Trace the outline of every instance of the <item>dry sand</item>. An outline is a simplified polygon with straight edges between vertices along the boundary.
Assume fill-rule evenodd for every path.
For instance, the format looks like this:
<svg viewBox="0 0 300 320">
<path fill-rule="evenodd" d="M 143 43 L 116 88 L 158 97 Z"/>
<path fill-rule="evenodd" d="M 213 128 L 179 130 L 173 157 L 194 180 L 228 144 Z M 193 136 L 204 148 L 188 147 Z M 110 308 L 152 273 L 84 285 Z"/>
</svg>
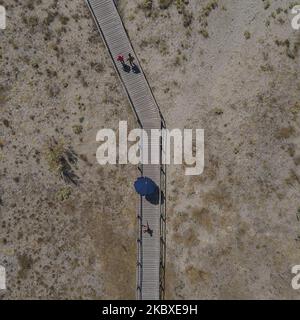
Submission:
<svg viewBox="0 0 300 320">
<path fill-rule="evenodd" d="M 291 266 L 300 263 L 300 225 L 295 216 L 300 207 L 299 197 L 300 179 L 299 126 L 300 99 L 299 68 L 300 32 L 291 30 L 289 6 L 295 1 L 228 0 L 206 1 L 182 1 L 182 8 L 177 8 L 175 0 L 165 9 L 161 9 L 157 0 L 153 1 L 153 9 L 145 9 L 143 0 L 119 0 L 119 8 L 130 37 L 156 96 L 169 128 L 205 128 L 205 170 L 201 176 L 184 177 L 184 167 L 170 165 L 168 173 L 167 295 L 168 299 L 237 299 L 299 299 L 300 293 L 291 288 Z M 136 197 L 131 186 L 137 174 L 135 166 L 99 166 L 96 162 L 96 132 L 102 128 L 117 128 L 119 120 L 128 120 L 131 128 L 136 127 L 135 120 L 84 1 L 5 0 L 9 27 L 0 33 L 0 109 L 0 197 L 0 264 L 7 268 L 8 290 L 0 292 L 2 299 L 41 298 L 131 299 L 135 297 L 135 215 Z M 78 177 L 78 186 L 66 182 L 60 176 L 59 159 L 68 159 L 71 153 L 70 165 L 65 171 Z"/>
</svg>

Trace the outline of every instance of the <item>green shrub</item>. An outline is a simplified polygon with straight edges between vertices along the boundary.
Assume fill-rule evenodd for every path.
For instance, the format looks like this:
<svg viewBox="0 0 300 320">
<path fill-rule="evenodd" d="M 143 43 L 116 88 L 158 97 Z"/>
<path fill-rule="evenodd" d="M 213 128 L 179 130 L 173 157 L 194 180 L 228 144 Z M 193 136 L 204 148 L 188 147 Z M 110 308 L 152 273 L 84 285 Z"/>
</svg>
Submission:
<svg viewBox="0 0 300 320">
<path fill-rule="evenodd" d="M 68 187 L 65 187 L 61 189 L 56 193 L 56 196 L 59 201 L 63 201 L 67 200 L 70 196 L 72 192 L 72 189 Z"/>
<path fill-rule="evenodd" d="M 151 10 L 153 6 L 153 0 L 144 0 L 143 7 L 145 9 Z"/>
<path fill-rule="evenodd" d="M 73 127 L 72 128 L 74 133 L 77 134 L 77 135 L 82 133 L 83 129 L 82 125 L 73 125 Z"/>
<path fill-rule="evenodd" d="M 74 172 L 72 167 L 77 163 L 77 156 L 74 151 L 70 148 L 65 148 L 62 142 L 57 142 L 54 138 L 49 143 L 46 148 L 46 159 L 48 163 L 50 171 L 54 172 L 60 176 L 64 181 L 68 183 L 72 182 L 73 184 L 77 185 L 79 179 Z"/>
<path fill-rule="evenodd" d="M 209 34 L 207 30 L 203 28 L 204 29 L 202 29 L 198 32 L 203 35 L 202 36 L 205 38 L 208 38 L 209 36 Z"/>
<path fill-rule="evenodd" d="M 249 31 L 245 31 L 244 34 L 245 39 L 247 39 L 247 40 L 251 38 L 251 33 Z"/>
</svg>

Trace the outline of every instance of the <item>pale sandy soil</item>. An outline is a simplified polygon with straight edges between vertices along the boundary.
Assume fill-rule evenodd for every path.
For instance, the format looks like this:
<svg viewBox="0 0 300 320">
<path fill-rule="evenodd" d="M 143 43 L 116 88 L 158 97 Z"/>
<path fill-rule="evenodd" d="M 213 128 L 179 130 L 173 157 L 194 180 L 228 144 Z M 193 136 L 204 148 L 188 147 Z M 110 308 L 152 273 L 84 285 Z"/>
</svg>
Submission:
<svg viewBox="0 0 300 320">
<path fill-rule="evenodd" d="M 291 288 L 291 266 L 300 263 L 300 225 L 295 216 L 300 206 L 299 197 L 300 180 L 299 123 L 300 100 L 299 67 L 300 33 L 291 29 L 289 7 L 295 1 L 272 1 L 248 0 L 188 1 L 180 15 L 174 2 L 166 9 L 159 8 L 158 1 L 154 0 L 152 10 L 142 8 L 143 0 L 119 0 L 119 8 L 132 41 L 167 122 L 169 128 L 205 128 L 205 171 L 200 177 L 185 177 L 183 167 L 170 166 L 168 172 L 167 298 L 236 299 L 262 298 L 299 299 L 300 293 Z M 131 128 L 136 126 L 133 116 L 84 1 L 20 1 L 6 0 L 5 4 L 9 15 L 8 29 L 0 32 L 1 67 L 0 72 L 0 155 L 1 159 L 0 174 L 0 263 L 8 269 L 8 291 L 0 293 L 3 299 L 24 298 L 135 298 L 135 195 L 131 186 L 137 174 L 134 166 L 100 167 L 96 162 L 96 131 L 104 127 L 117 128 L 119 120 L 129 120 Z M 56 151 L 53 139 L 60 143 L 63 157 L 72 149 L 79 159 L 76 164 L 71 163 L 72 170 L 78 177 L 78 185 L 68 184 L 60 177 L 49 156 L 51 145 Z M 61 196 L 70 193 L 69 198 L 62 201 Z"/>
</svg>

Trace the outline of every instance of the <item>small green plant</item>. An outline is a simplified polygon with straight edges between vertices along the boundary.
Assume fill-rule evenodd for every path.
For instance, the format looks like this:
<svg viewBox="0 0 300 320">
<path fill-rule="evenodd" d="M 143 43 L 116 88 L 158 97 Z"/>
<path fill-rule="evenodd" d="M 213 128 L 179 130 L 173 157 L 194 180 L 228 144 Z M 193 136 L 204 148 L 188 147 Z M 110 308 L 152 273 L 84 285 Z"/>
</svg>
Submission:
<svg viewBox="0 0 300 320">
<path fill-rule="evenodd" d="M 208 18 L 211 12 L 217 8 L 218 8 L 218 0 L 211 0 L 203 7 L 200 13 L 199 20 L 201 27 L 199 33 L 203 35 L 204 38 L 208 38 L 209 36 L 209 34 L 207 30 L 208 24 Z"/>
<path fill-rule="evenodd" d="M 251 38 L 251 33 L 249 31 L 245 31 L 244 34 L 245 39 L 248 40 Z"/>
<path fill-rule="evenodd" d="M 180 55 L 177 55 L 174 62 L 174 66 L 180 66 L 182 62 L 181 57 Z"/>
<path fill-rule="evenodd" d="M 199 33 L 203 35 L 202 36 L 205 38 L 208 38 L 209 36 L 209 34 L 207 30 L 203 28 L 199 30 Z"/>
<path fill-rule="evenodd" d="M 22 19 L 23 23 L 27 26 L 33 29 L 34 28 L 39 25 L 39 20 L 38 16 L 30 16 L 28 17 L 24 15 L 23 14 Z"/>
<path fill-rule="evenodd" d="M 296 102 L 295 105 L 294 104 L 291 108 L 291 113 L 293 114 L 294 118 L 300 113 L 300 102 Z"/>
<path fill-rule="evenodd" d="M 64 147 L 62 143 L 55 143 L 57 144 L 53 144 L 47 148 L 46 156 L 48 163 L 49 167 L 51 171 L 60 172 L 62 171 L 62 165 L 61 160 L 63 156 L 64 152 Z"/>
<path fill-rule="evenodd" d="M 130 21 L 133 21 L 135 18 L 135 16 L 132 12 L 128 17 L 129 22 Z"/>
<path fill-rule="evenodd" d="M 169 50 L 168 52 L 168 46 L 165 40 L 161 40 L 159 43 L 159 49 L 160 53 L 164 56 L 168 54 Z"/>
<path fill-rule="evenodd" d="M 190 26 L 191 25 L 193 20 L 193 16 L 192 12 L 188 12 L 185 10 L 183 14 L 183 24 L 185 28 L 186 26 L 186 28 Z"/>
<path fill-rule="evenodd" d="M 290 43 L 289 39 L 287 39 L 283 41 L 276 39 L 275 42 L 276 45 L 279 46 L 283 46 L 290 47 Z"/>
<path fill-rule="evenodd" d="M 77 156 L 71 148 L 65 148 L 63 143 L 55 141 L 53 138 L 49 143 L 46 148 L 46 158 L 50 171 L 57 173 L 65 182 L 71 182 L 76 185 L 78 178 L 73 171 L 72 165 L 77 164 Z"/>
<path fill-rule="evenodd" d="M 59 190 L 56 194 L 56 198 L 60 201 L 64 201 L 68 199 L 70 196 L 72 192 L 72 189 L 68 187 L 63 187 L 63 188 Z"/>
<path fill-rule="evenodd" d="M 214 111 L 216 115 L 221 115 L 225 112 L 220 108 L 216 108 Z"/>
<path fill-rule="evenodd" d="M 69 21 L 69 17 L 61 15 L 60 17 L 59 15 L 59 19 L 62 25 L 67 25 L 67 24 Z"/>
<path fill-rule="evenodd" d="M 153 0 L 144 0 L 143 7 L 144 9 L 151 10 L 153 6 Z"/>
<path fill-rule="evenodd" d="M 268 0 L 263 0 L 264 4 L 264 9 L 267 10 L 270 6 L 270 1 Z"/>
<path fill-rule="evenodd" d="M 7 99 L 6 96 L 6 88 L 4 86 L 0 85 L 0 103 L 3 103 L 4 105 L 4 101 L 5 103 Z"/>
<path fill-rule="evenodd" d="M 274 70 L 273 66 L 272 66 L 269 64 L 264 64 L 266 65 L 261 65 L 261 71 L 266 72 L 272 72 Z"/>
<path fill-rule="evenodd" d="M 218 7 L 218 1 L 216 0 L 212 0 L 204 7 L 203 12 L 203 16 L 204 14 L 207 18 L 210 15 L 211 11 L 212 11 Z"/>
<path fill-rule="evenodd" d="M 83 129 L 82 125 L 73 125 L 73 127 L 72 128 L 74 133 L 78 135 L 82 133 Z"/>
<path fill-rule="evenodd" d="M 182 14 L 185 8 L 185 1 L 183 0 L 176 0 L 176 6 L 178 13 Z"/>
</svg>

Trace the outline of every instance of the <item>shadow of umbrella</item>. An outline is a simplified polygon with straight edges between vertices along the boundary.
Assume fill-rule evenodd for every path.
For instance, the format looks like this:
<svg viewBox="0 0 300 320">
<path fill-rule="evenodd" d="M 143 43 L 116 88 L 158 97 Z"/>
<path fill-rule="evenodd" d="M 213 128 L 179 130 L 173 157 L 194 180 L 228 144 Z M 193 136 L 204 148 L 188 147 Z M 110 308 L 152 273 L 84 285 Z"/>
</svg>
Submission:
<svg viewBox="0 0 300 320">
<path fill-rule="evenodd" d="M 155 189 L 155 190 L 152 194 L 148 195 L 146 195 L 145 199 L 150 202 L 150 203 L 154 205 L 158 205 L 159 203 L 159 189 L 157 185 Z"/>
<path fill-rule="evenodd" d="M 142 196 L 145 196 L 145 199 L 149 202 L 154 205 L 158 205 L 160 200 L 160 190 L 159 188 L 154 181 L 147 177 L 140 177 L 135 181 L 134 185 L 136 192 Z M 162 201 L 164 201 L 163 198 L 163 192 L 162 195 Z"/>
</svg>

